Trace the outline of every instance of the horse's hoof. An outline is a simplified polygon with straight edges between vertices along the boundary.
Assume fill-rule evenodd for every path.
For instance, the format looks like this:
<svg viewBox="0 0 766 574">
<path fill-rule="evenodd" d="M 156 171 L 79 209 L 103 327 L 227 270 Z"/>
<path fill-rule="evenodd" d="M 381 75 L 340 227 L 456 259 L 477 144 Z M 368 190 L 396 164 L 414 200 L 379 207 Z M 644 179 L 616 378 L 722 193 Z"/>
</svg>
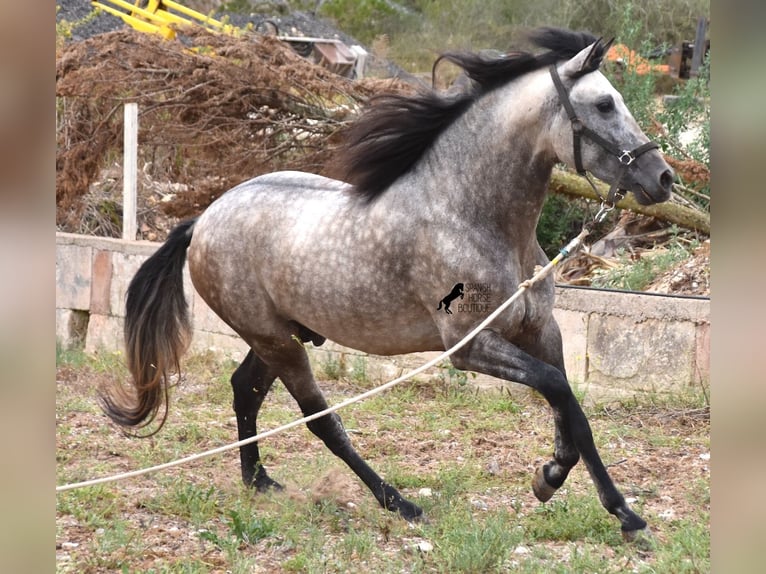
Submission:
<svg viewBox="0 0 766 574">
<path fill-rule="evenodd" d="M 623 539 L 628 543 L 632 544 L 640 550 L 645 551 L 653 551 L 656 547 L 656 540 L 648 527 L 635 530 L 622 530 Z"/>
<path fill-rule="evenodd" d="M 547 502 L 553 495 L 558 490 L 547 483 L 544 474 L 544 465 L 540 465 L 537 469 L 533 477 L 532 486 L 533 491 L 537 499 L 541 502 Z"/>
<path fill-rule="evenodd" d="M 423 510 L 417 505 L 397 495 L 397 499 L 390 502 L 385 508 L 396 513 L 408 522 L 413 523 L 419 523 L 425 521 Z"/>
<path fill-rule="evenodd" d="M 284 488 L 281 484 L 267 476 L 262 476 L 257 479 L 250 484 L 253 486 L 257 492 L 262 493 L 273 491 L 278 492 L 284 490 Z"/>
<path fill-rule="evenodd" d="M 425 523 L 427 520 L 421 508 L 411 503 L 406 502 L 398 508 L 399 515 L 407 521 L 413 523 Z"/>
<path fill-rule="evenodd" d="M 430 522 L 426 514 L 421 511 L 421 513 L 409 518 L 405 518 L 406 521 L 414 525 L 426 525 L 430 523 Z"/>
</svg>

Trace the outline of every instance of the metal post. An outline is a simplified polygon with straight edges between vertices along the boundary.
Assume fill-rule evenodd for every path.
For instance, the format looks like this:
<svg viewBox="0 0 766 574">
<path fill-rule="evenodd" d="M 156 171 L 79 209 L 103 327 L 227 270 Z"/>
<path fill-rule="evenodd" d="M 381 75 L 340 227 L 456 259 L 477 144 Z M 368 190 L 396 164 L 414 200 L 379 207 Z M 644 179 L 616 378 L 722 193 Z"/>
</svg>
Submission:
<svg viewBox="0 0 766 574">
<path fill-rule="evenodd" d="M 132 241 L 136 239 L 137 231 L 137 146 L 138 120 L 138 107 L 136 103 L 126 103 L 124 109 L 124 154 L 123 177 L 123 239 Z"/>
</svg>

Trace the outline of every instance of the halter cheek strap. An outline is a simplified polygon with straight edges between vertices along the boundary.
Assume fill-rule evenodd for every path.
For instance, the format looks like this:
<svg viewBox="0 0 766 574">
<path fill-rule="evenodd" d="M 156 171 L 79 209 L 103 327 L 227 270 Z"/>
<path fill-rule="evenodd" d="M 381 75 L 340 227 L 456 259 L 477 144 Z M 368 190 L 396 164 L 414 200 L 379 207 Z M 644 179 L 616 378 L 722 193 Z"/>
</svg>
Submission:
<svg viewBox="0 0 766 574">
<path fill-rule="evenodd" d="M 641 155 L 650 150 L 660 148 L 655 142 L 649 141 L 631 150 L 622 149 L 604 138 L 586 126 L 577 116 L 569 98 L 567 91 L 554 64 L 550 66 L 550 73 L 562 104 L 572 124 L 573 136 L 573 147 L 576 172 L 587 179 L 597 196 L 602 199 L 602 211 L 607 211 L 613 209 L 615 203 L 624 197 L 624 190 L 618 187 L 630 165 Z M 620 171 L 611 186 L 606 198 L 602 197 L 595 185 L 588 175 L 582 163 L 581 148 L 581 141 L 583 136 L 587 137 L 606 151 L 618 158 L 621 165 Z"/>
</svg>

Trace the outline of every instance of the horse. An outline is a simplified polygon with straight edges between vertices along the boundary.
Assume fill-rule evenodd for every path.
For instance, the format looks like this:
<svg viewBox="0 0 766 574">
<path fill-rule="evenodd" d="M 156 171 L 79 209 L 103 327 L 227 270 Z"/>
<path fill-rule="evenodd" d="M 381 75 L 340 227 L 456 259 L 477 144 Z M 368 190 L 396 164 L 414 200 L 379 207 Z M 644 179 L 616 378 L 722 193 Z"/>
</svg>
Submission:
<svg viewBox="0 0 766 574">
<path fill-rule="evenodd" d="M 451 289 L 450 293 L 440 300 L 436 310 L 441 310 L 443 304 L 445 313 L 450 314 L 454 313 L 450 309 L 450 303 L 459 297 L 462 299 L 464 298 L 464 283 L 458 283 Z"/>
<path fill-rule="evenodd" d="M 179 224 L 133 276 L 126 293 L 125 351 L 132 382 L 99 391 L 102 408 L 114 422 L 134 431 L 154 422 L 165 405 L 156 433 L 168 417 L 168 386 L 189 343 L 191 333 L 182 275 L 186 261 L 193 287 L 215 313 L 245 341 L 250 349 L 231 377 L 239 440 L 255 436 L 258 411 L 277 376 L 307 416 L 328 407 L 310 367 L 305 344 L 320 345 L 327 339 L 367 353 L 385 355 L 448 350 L 548 261 L 536 239 L 536 227 L 554 165 L 563 163 L 612 184 L 613 195 L 632 192 L 640 205 L 668 200 L 675 174 L 636 122 L 619 93 L 599 70 L 610 43 L 589 33 L 546 27 L 529 33 L 535 47 L 495 56 L 454 51 L 439 56 L 461 67 L 467 77 L 466 88 L 449 92 L 425 88 L 412 95 L 378 95 L 349 127 L 339 156 L 338 178 L 292 171 L 265 174 L 243 182 L 222 195 L 197 217 Z M 647 531 L 647 522 L 631 509 L 602 462 L 587 419 L 567 380 L 560 331 L 553 317 L 554 285 L 551 276 L 541 281 L 450 358 L 454 367 L 520 383 L 540 392 L 553 411 L 555 426 L 552 457 L 531 476 L 535 498 L 545 503 L 563 484 L 571 470 L 582 458 L 604 508 L 618 519 L 627 541 Z M 362 480 L 382 507 L 411 522 L 423 519 L 423 511 L 375 472 L 354 448 L 336 412 L 308 422 L 307 427 Z M 490 285 L 492 296 L 486 312 L 439 313 L 434 303 L 457 283 Z M 258 491 L 282 488 L 265 470 L 256 442 L 240 447 L 242 481 Z"/>
</svg>

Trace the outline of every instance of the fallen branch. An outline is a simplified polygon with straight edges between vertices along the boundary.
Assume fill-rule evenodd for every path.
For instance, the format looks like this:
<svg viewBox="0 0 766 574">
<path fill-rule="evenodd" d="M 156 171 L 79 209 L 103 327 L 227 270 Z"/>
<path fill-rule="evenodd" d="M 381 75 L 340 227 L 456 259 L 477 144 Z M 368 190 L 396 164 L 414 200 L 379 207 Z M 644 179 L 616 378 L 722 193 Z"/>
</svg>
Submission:
<svg viewBox="0 0 766 574">
<path fill-rule="evenodd" d="M 625 209 L 644 215 L 652 216 L 671 223 L 709 235 L 710 231 L 710 218 L 709 214 L 682 205 L 667 202 L 646 206 L 637 203 L 630 193 L 625 198 L 618 202 L 616 208 Z M 575 174 L 555 169 L 549 184 L 549 190 L 553 192 L 571 196 L 600 200 L 585 179 Z M 595 184 L 600 194 L 606 196 L 608 189 L 607 185 L 596 180 Z"/>
</svg>

